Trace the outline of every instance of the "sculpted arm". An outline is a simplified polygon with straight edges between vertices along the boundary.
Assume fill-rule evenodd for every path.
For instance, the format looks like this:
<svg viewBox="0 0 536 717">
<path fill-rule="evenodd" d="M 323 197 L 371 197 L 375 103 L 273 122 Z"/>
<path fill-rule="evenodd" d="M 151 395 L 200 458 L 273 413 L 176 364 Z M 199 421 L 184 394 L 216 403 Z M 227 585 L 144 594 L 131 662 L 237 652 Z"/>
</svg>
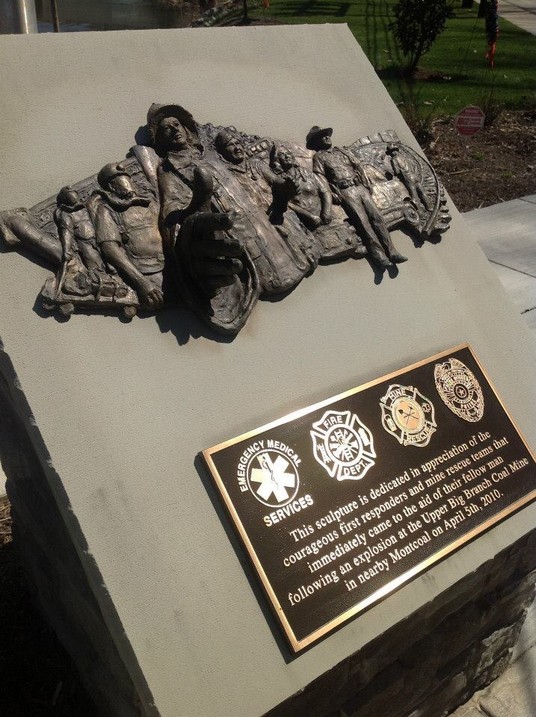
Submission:
<svg viewBox="0 0 536 717">
<path fill-rule="evenodd" d="M 163 302 L 162 292 L 153 286 L 150 282 L 134 265 L 129 258 L 124 249 L 118 227 L 106 206 L 102 204 L 98 208 L 96 217 L 97 241 L 104 259 L 117 270 L 127 283 L 135 289 L 139 296 L 141 303 L 151 308 L 158 308 Z"/>
<path fill-rule="evenodd" d="M 324 163 L 318 153 L 313 156 L 312 170 L 314 174 L 325 178 L 326 176 L 325 168 Z"/>
<path fill-rule="evenodd" d="M 334 187 L 336 178 L 333 166 L 328 162 L 323 161 L 317 152 L 313 159 L 313 172 L 316 178 L 320 188 L 322 207 L 322 221 L 325 225 L 330 222 L 332 217 L 331 212 L 333 204 L 340 204 L 340 198 L 337 191 Z"/>
<path fill-rule="evenodd" d="M 75 250 L 75 243 L 71 217 L 64 217 L 59 211 L 55 216 L 55 221 L 58 228 L 58 233 L 62 246 L 63 256 L 63 260 L 67 261 L 73 257 Z"/>
<path fill-rule="evenodd" d="M 263 162 L 258 162 L 256 166 L 259 172 L 271 187 L 275 197 L 284 202 L 288 201 L 295 197 L 298 194 L 299 188 L 297 184 L 292 178 L 287 176 L 283 177 L 277 175 Z"/>
<path fill-rule="evenodd" d="M 185 185 L 171 172 L 160 167 L 158 173 L 158 184 L 161 206 L 161 220 L 164 227 L 169 230 L 176 226 L 180 226 L 182 222 L 184 213 L 190 203 L 191 193 Z"/>
<path fill-rule="evenodd" d="M 307 209 L 301 206 L 295 202 L 289 202 L 288 207 L 295 212 L 295 213 L 304 224 L 308 228 L 312 230 L 316 229 L 320 225 L 321 221 L 320 217 L 315 214 Z"/>
<path fill-rule="evenodd" d="M 333 206 L 332 194 L 328 182 L 324 176 L 317 174 L 315 176 L 317 181 L 319 194 L 321 202 L 321 212 L 320 216 L 323 224 L 329 224 L 332 219 L 332 204 Z"/>
</svg>

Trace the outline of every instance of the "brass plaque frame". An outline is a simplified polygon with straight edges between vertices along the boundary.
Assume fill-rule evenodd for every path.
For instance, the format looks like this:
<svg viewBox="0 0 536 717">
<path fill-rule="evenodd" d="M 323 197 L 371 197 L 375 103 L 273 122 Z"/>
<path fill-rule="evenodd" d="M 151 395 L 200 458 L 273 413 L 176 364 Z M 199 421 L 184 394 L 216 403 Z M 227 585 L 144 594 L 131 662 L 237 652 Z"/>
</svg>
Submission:
<svg viewBox="0 0 536 717">
<path fill-rule="evenodd" d="M 511 514 L 536 499 L 536 459 L 469 345 L 462 344 L 302 409 L 203 451 L 203 457 L 292 651 L 299 652 L 350 620 Z M 344 591 L 324 601 L 315 595 L 316 609 L 303 611 L 297 621 L 292 610 L 314 595 L 308 591 L 345 567 L 352 573 L 368 550 L 353 556 L 353 564 L 339 562 L 331 573 L 319 573 L 320 578 L 285 595 L 287 574 L 272 563 L 273 553 L 280 557 L 287 548 L 315 547 L 307 538 L 328 539 L 312 524 L 339 514 L 337 491 L 356 493 L 347 523 L 339 519 L 338 545 L 350 554 L 361 548 L 358 531 L 346 544 L 339 535 L 341 527 L 359 524 L 366 515 L 366 530 L 378 531 L 378 541 L 370 544 L 368 568 L 343 583 L 350 595 L 356 590 L 356 600 L 339 611 L 334 603 L 349 599 Z M 416 503 L 410 505 L 406 489 L 397 495 L 385 492 L 385 514 L 374 513 L 372 521 L 369 495 L 375 495 L 401 479 L 414 490 L 426 486 L 409 497 L 433 502 L 418 512 Z M 373 565 L 378 569 L 387 562 L 386 574 L 402 559 L 402 572 L 385 581 L 370 577 L 373 545 L 383 557 Z M 392 481 L 370 478 L 382 465 L 382 456 L 375 453 L 374 442 L 391 446 L 384 460 L 395 477 Z M 299 496 L 301 463 L 307 457 L 309 465 L 304 482 L 313 478 L 320 487 Z M 371 433 L 358 414 L 369 411 L 371 417 L 376 409 L 383 430 Z M 305 561 L 311 574 L 317 571 L 314 553 L 308 562 L 299 549 L 282 560 Z M 388 538 L 382 531 L 391 530 L 391 539 L 405 532 L 409 543 L 386 545 Z M 386 505 L 396 499 L 407 511 L 388 514 Z M 413 460 L 414 466 L 393 464 L 390 453 Z M 333 594 L 332 585 L 327 582 L 314 590 Z M 311 434 L 310 452 L 304 450 L 305 432 Z M 430 542 L 422 560 L 412 557 Z M 301 564 L 298 583 L 310 575 Z M 355 583 L 358 578 L 371 583 L 363 590 Z M 383 394 L 378 404 L 366 394 L 379 394 Z M 323 512 L 320 516 L 310 510 L 316 503 Z M 286 538 L 280 539 L 285 527 L 293 527 Z M 320 561 L 330 557 L 330 543 Z M 422 521 L 435 517 L 434 527 Z M 452 540 L 442 536 L 452 529 Z M 279 437 L 264 441 L 266 434 Z M 414 542 L 410 538 L 421 530 Z M 344 573 L 337 576 L 337 586 Z M 512 449 L 517 457 L 509 458 Z"/>
</svg>

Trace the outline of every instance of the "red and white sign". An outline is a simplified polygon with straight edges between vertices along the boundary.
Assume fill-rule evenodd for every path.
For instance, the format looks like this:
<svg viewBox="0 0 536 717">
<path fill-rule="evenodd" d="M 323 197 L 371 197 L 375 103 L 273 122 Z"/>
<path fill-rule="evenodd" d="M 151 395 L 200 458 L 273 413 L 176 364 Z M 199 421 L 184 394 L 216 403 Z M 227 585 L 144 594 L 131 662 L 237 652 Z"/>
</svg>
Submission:
<svg viewBox="0 0 536 717">
<path fill-rule="evenodd" d="M 473 135 L 480 131 L 484 127 L 485 116 L 484 112 L 479 107 L 470 105 L 466 107 L 457 114 L 455 118 L 455 127 L 459 134 L 467 136 Z"/>
</svg>

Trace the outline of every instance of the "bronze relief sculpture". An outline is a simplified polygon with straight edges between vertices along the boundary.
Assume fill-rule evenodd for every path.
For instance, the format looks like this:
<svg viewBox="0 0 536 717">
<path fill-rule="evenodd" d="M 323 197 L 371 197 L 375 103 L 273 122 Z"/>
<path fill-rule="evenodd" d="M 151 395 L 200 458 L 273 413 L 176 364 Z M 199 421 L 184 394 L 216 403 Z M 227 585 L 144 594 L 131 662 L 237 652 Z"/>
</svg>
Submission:
<svg viewBox="0 0 536 717">
<path fill-rule="evenodd" d="M 130 318 L 140 310 L 153 312 L 181 302 L 217 332 L 234 335 L 244 326 L 258 298 L 267 298 L 288 293 L 320 264 L 366 256 L 379 271 L 407 260 L 393 245 L 389 230 L 401 226 L 423 240 L 447 230 L 450 220 L 442 186 L 429 163 L 409 147 L 401 144 L 393 131 L 382 132 L 341 148 L 332 144 L 333 129 L 313 126 L 306 136 L 305 146 L 249 135 L 232 128 L 197 124 L 189 112 L 178 105 L 152 105 L 147 115 L 148 143 L 132 147 L 125 160 L 105 165 L 96 175 L 61 189 L 57 195 L 31 208 L 0 212 L 0 236 L 7 248 L 23 247 L 45 259 L 55 271 L 40 291 L 44 308 L 68 316 L 76 310 L 115 310 Z"/>
</svg>

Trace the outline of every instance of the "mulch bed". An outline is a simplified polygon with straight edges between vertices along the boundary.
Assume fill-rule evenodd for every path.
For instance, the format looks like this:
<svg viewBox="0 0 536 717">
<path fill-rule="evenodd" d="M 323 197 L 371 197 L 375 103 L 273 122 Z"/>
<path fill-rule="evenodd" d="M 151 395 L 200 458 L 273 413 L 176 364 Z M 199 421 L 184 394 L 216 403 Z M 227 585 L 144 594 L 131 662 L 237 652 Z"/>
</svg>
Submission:
<svg viewBox="0 0 536 717">
<path fill-rule="evenodd" d="M 536 193 L 536 110 L 530 111 L 502 112 L 492 125 L 485 128 L 473 137 L 463 137 L 457 133 L 452 120 L 436 121 L 431 128 L 432 137 L 425 147 L 427 156 L 435 168 L 441 180 L 460 211 L 464 212 Z"/>
</svg>

